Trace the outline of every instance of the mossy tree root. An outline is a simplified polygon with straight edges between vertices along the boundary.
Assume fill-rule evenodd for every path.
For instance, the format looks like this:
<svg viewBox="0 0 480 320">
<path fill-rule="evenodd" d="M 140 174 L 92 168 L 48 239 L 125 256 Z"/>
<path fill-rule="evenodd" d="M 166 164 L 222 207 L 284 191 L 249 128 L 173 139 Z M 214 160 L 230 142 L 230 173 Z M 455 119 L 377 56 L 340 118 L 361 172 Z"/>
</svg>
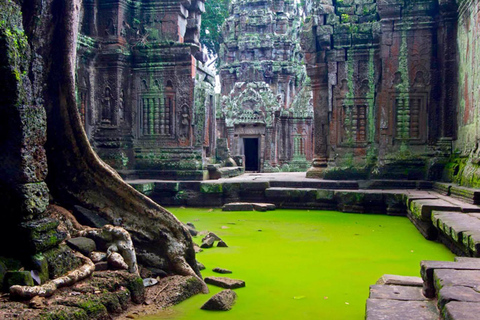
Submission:
<svg viewBox="0 0 480 320">
<path fill-rule="evenodd" d="M 138 268 L 136 258 L 135 250 L 129 233 L 124 228 L 107 225 L 100 229 L 96 229 L 90 228 L 79 232 L 79 235 L 82 236 L 94 239 L 96 242 L 100 241 L 108 244 L 107 256 L 117 251 L 123 258 L 128 267 L 128 272 L 138 274 Z"/>
<path fill-rule="evenodd" d="M 95 265 L 90 259 L 75 251 L 76 256 L 83 260 L 84 264 L 78 268 L 70 272 L 65 275 L 45 283 L 45 284 L 37 286 L 24 286 L 14 285 L 10 287 L 10 294 L 13 299 L 31 299 L 36 296 L 48 297 L 54 294 L 56 290 L 62 287 L 70 286 L 90 276 L 95 271 Z"/>
</svg>

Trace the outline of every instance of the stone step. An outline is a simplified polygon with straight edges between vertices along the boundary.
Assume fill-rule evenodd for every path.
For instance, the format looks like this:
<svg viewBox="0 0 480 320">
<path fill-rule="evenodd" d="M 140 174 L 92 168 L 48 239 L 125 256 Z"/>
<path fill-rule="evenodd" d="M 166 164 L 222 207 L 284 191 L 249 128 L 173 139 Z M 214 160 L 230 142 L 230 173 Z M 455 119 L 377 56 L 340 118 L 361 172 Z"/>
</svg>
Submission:
<svg viewBox="0 0 480 320">
<path fill-rule="evenodd" d="M 270 203 L 255 203 L 239 202 L 235 202 L 237 203 L 232 203 L 226 204 L 222 207 L 222 211 L 259 211 L 263 212 L 277 209 L 275 205 Z"/>
<path fill-rule="evenodd" d="M 480 214 L 474 213 L 466 214 L 466 213 L 438 211 L 432 211 L 432 221 L 434 226 L 448 239 L 456 246 L 462 250 L 467 255 L 480 256 Z"/>
<path fill-rule="evenodd" d="M 367 301 L 366 310 L 366 320 L 439 320 L 439 312 L 434 301 L 404 301 L 400 300 L 378 299 L 369 298 Z"/>
<path fill-rule="evenodd" d="M 354 190 L 359 189 L 359 183 L 356 181 L 348 181 L 326 180 L 314 180 L 310 181 L 307 179 L 299 181 L 277 180 L 272 180 L 270 183 L 271 187 L 288 188 L 301 188 L 324 189 L 335 189 Z"/>
<path fill-rule="evenodd" d="M 450 194 L 452 197 L 460 199 L 462 201 L 467 202 L 471 204 L 480 204 L 480 189 L 476 189 L 458 186 L 456 185 L 452 185 L 450 189 Z"/>
<path fill-rule="evenodd" d="M 452 203 L 452 204 L 460 207 L 462 212 L 469 213 L 480 213 L 480 206 L 474 204 L 468 203 L 457 198 L 452 197 L 443 195 L 439 195 L 439 199 L 445 200 L 446 201 Z"/>
<path fill-rule="evenodd" d="M 422 261 L 420 273 L 424 282 L 423 287 L 423 294 L 428 298 L 433 298 L 436 296 L 435 277 L 435 272 L 441 270 L 451 270 L 472 271 L 479 272 L 480 276 L 480 259 L 473 260 L 469 260 L 460 262 L 440 261 Z"/>
<path fill-rule="evenodd" d="M 455 301 L 447 303 L 443 311 L 443 319 L 448 320 L 478 320 L 480 312 L 480 303 L 469 302 Z"/>
</svg>

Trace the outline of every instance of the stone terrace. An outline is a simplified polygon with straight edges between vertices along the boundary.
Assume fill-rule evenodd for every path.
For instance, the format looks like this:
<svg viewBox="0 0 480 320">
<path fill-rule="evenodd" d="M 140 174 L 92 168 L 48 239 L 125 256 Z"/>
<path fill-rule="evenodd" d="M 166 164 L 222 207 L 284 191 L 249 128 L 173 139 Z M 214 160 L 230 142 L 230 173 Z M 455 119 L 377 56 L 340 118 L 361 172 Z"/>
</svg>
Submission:
<svg viewBox="0 0 480 320">
<path fill-rule="evenodd" d="M 426 239 L 442 242 L 457 255 L 476 258 L 457 258 L 457 262 L 445 262 L 423 261 L 421 270 L 422 278 L 412 285 L 411 281 L 399 280 L 393 283 L 381 282 L 371 287 L 370 298 L 367 303 L 367 319 L 438 319 L 441 313 L 441 319 L 478 319 L 476 310 L 480 310 L 480 258 L 480 228 L 480 190 L 460 187 L 453 184 L 424 181 L 402 180 L 339 181 L 318 179 L 305 179 L 305 173 L 250 173 L 234 178 L 211 181 L 150 181 L 145 180 L 129 181 L 132 186 L 163 205 L 170 206 L 177 205 L 219 207 L 232 202 L 266 202 L 275 204 L 279 208 L 339 210 L 343 212 L 372 213 L 407 216 Z M 406 314 L 404 310 L 409 310 L 412 314 Z"/>
</svg>

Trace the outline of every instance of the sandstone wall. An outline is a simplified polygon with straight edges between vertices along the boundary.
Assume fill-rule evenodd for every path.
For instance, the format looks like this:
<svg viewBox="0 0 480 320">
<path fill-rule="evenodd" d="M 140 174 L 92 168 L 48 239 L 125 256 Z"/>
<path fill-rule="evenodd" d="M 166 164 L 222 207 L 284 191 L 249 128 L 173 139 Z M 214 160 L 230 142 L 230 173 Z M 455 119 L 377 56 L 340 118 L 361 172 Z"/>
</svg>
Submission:
<svg viewBox="0 0 480 320">
<path fill-rule="evenodd" d="M 480 187 L 480 150 L 479 146 L 480 136 L 480 64 L 480 1 L 476 0 L 458 0 L 458 21 L 456 39 L 456 43 L 458 50 L 458 56 L 457 60 L 458 66 L 458 94 L 457 115 L 456 124 L 458 133 L 454 145 L 454 152 L 451 162 L 447 168 L 446 179 L 452 180 L 466 186 L 476 187 Z"/>
</svg>

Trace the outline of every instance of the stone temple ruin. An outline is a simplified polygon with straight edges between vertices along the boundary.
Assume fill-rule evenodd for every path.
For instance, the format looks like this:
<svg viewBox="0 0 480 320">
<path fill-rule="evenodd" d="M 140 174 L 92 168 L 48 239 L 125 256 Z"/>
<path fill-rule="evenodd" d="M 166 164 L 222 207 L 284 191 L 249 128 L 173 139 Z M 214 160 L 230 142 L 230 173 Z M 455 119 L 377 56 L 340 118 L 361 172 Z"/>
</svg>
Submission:
<svg viewBox="0 0 480 320">
<path fill-rule="evenodd" d="M 79 38 L 77 80 L 79 109 L 88 135 L 93 146 L 101 158 L 126 177 L 141 178 L 154 178 L 202 180 L 207 175 L 205 159 L 215 153 L 215 110 L 213 86 L 215 77 L 203 64 L 205 56 L 200 50 L 199 38 L 201 15 L 204 10 L 203 0 L 183 2 L 173 1 L 140 1 L 134 2 L 114 0 L 100 2 L 84 1 L 82 29 Z"/>
<path fill-rule="evenodd" d="M 218 130 L 222 138 L 227 138 L 233 154 L 245 156 L 245 167 L 247 171 L 273 172 L 278 171 L 306 171 L 312 158 L 313 146 L 313 107 L 311 103 L 311 91 L 303 62 L 303 54 L 300 47 L 299 35 L 301 20 L 298 9 L 293 2 L 281 1 L 238 1 L 232 3 L 229 17 L 223 26 L 223 42 L 220 54 L 221 107 L 218 114 Z"/>
</svg>

